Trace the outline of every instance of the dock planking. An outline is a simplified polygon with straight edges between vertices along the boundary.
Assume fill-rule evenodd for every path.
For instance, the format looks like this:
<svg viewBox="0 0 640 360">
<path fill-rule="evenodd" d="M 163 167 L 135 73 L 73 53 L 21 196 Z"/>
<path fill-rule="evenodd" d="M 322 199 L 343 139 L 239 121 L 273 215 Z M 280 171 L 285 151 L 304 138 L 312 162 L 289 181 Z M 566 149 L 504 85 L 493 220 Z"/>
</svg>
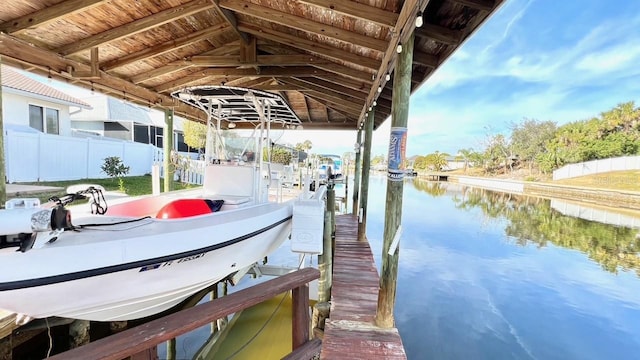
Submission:
<svg viewBox="0 0 640 360">
<path fill-rule="evenodd" d="M 357 235 L 357 217 L 352 215 L 338 215 L 336 219 L 336 240 L 333 264 L 333 281 L 332 285 L 330 318 L 326 322 L 321 354 L 321 359 L 406 359 L 406 354 L 397 328 L 387 329 L 379 328 L 375 324 L 379 284 L 379 277 L 371 249 L 368 242 L 359 242 Z"/>
</svg>

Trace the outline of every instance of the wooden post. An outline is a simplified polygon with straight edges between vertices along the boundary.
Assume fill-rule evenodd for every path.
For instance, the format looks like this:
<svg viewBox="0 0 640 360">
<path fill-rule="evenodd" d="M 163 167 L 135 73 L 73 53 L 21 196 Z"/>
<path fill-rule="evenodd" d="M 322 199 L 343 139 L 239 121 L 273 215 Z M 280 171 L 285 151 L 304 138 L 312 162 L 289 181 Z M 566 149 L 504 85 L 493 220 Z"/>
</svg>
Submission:
<svg viewBox="0 0 640 360">
<path fill-rule="evenodd" d="M 164 136 L 163 140 L 164 156 L 164 191 L 167 192 L 172 190 L 173 177 L 174 173 L 171 159 L 173 147 L 173 118 L 174 116 L 173 109 L 169 110 L 165 110 L 165 121 L 166 127 Z"/>
<path fill-rule="evenodd" d="M 399 244 L 393 240 L 399 236 L 398 231 L 401 223 L 403 195 L 403 184 L 404 170 L 403 165 L 405 153 L 410 94 L 411 90 L 412 62 L 414 42 L 413 32 L 403 46 L 404 51 L 399 54 L 394 78 L 392 100 L 392 119 L 388 159 L 388 171 L 384 234 L 382 252 L 382 268 L 380 276 L 380 283 L 376 319 L 376 323 L 380 328 L 394 328 L 394 321 L 393 312 L 395 303 L 399 249 Z M 395 248 L 391 249 L 392 244 Z"/>
<path fill-rule="evenodd" d="M 310 339 L 309 298 L 309 289 L 307 284 L 303 285 L 292 289 L 292 351 L 303 345 Z"/>
<path fill-rule="evenodd" d="M 357 133 L 356 145 L 355 149 L 356 155 L 355 155 L 354 178 L 354 183 L 352 199 L 352 214 L 358 214 L 359 204 L 359 197 L 358 199 L 359 193 L 360 184 L 361 150 L 361 145 L 360 143 L 361 139 L 362 131 L 360 128 Z"/>
<path fill-rule="evenodd" d="M 176 360 L 177 358 L 176 338 L 172 338 L 166 342 L 166 346 L 167 346 L 166 350 L 167 360 Z"/>
<path fill-rule="evenodd" d="M 2 82 L 1 69 L 0 72 L 0 208 L 3 208 L 6 201 L 7 194 L 6 191 L 6 176 L 4 148 L 4 133 L 3 118 L 2 95 Z M 0 69 L 2 66 L 2 59 L 0 55 Z"/>
<path fill-rule="evenodd" d="M 366 241 L 366 220 L 368 196 L 369 175 L 371 156 L 371 146 L 374 123 L 374 118 L 375 108 L 372 108 L 372 110 L 368 112 L 368 116 L 365 122 L 365 138 L 362 161 L 362 181 L 360 195 L 360 203 L 359 214 L 360 218 L 358 226 L 358 241 Z"/>
<path fill-rule="evenodd" d="M 331 216 L 328 210 L 324 212 L 324 225 L 323 248 L 323 254 L 318 256 L 318 268 L 320 271 L 320 278 L 318 282 L 318 303 L 328 302 L 330 298 L 332 282 L 332 249 Z"/>
<path fill-rule="evenodd" d="M 335 233 L 335 228 L 336 224 L 335 217 L 335 191 L 334 187 L 335 185 L 331 183 L 327 187 L 327 210 L 328 210 L 330 214 L 331 224 L 330 228 L 331 230 L 331 234 L 332 238 Z"/>
</svg>

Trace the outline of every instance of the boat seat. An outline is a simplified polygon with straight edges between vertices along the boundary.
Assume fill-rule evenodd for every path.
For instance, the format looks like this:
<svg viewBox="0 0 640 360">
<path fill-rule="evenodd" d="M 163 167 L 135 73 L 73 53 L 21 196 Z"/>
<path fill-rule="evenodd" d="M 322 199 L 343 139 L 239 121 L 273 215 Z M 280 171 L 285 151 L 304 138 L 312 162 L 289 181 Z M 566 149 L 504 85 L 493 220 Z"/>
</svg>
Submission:
<svg viewBox="0 0 640 360">
<path fill-rule="evenodd" d="M 179 199 L 171 202 L 162 207 L 155 217 L 159 219 L 169 219 L 182 218 L 212 213 L 220 210 L 225 202 L 224 200 L 198 199 Z"/>
</svg>

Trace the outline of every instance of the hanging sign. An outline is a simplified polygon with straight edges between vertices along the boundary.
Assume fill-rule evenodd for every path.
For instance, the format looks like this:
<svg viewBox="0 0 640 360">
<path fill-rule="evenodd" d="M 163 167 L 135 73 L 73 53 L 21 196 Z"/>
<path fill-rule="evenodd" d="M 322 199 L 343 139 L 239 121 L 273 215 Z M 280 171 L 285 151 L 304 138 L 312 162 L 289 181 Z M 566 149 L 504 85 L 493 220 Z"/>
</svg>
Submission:
<svg viewBox="0 0 640 360">
<path fill-rule="evenodd" d="M 388 179 L 392 181 L 402 181 L 405 174 L 404 164 L 406 150 L 407 128 L 405 127 L 391 127 L 388 157 Z"/>
</svg>

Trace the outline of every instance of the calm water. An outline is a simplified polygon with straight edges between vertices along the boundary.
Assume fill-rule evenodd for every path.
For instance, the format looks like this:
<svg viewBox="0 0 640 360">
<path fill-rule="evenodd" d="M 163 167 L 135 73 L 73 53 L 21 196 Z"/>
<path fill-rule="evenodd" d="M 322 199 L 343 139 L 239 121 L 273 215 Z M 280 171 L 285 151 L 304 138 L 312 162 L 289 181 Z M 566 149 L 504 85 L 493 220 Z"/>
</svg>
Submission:
<svg viewBox="0 0 640 360">
<path fill-rule="evenodd" d="M 549 200 L 531 198 L 414 180 L 405 182 L 401 247 L 395 316 L 409 359 L 636 359 L 640 357 L 640 241 L 638 229 L 611 226 L 563 215 L 551 208 Z M 382 240 L 386 178 L 372 178 L 370 182 L 369 216 L 367 234 L 379 263 Z"/>
<path fill-rule="evenodd" d="M 564 215 L 554 208 L 565 209 L 566 204 L 546 200 L 460 187 L 453 184 L 425 182 L 414 180 L 405 182 L 401 244 L 395 316 L 409 359 L 640 359 L 640 241 L 638 228 L 607 225 Z M 386 177 L 371 177 L 367 234 L 379 268 L 384 221 Z M 203 328 L 178 339 L 178 358 L 191 358 L 208 336 L 208 328 Z M 270 263 L 297 267 L 297 258 L 288 251 L 290 245 L 286 243 L 270 259 Z M 608 216 L 610 222 L 633 222 L 640 228 L 640 218 Z M 578 209 L 582 217 L 594 216 L 590 209 Z M 255 283 L 251 280 L 241 283 L 241 288 Z M 159 356 L 165 357 L 164 347 L 159 347 Z"/>
</svg>

